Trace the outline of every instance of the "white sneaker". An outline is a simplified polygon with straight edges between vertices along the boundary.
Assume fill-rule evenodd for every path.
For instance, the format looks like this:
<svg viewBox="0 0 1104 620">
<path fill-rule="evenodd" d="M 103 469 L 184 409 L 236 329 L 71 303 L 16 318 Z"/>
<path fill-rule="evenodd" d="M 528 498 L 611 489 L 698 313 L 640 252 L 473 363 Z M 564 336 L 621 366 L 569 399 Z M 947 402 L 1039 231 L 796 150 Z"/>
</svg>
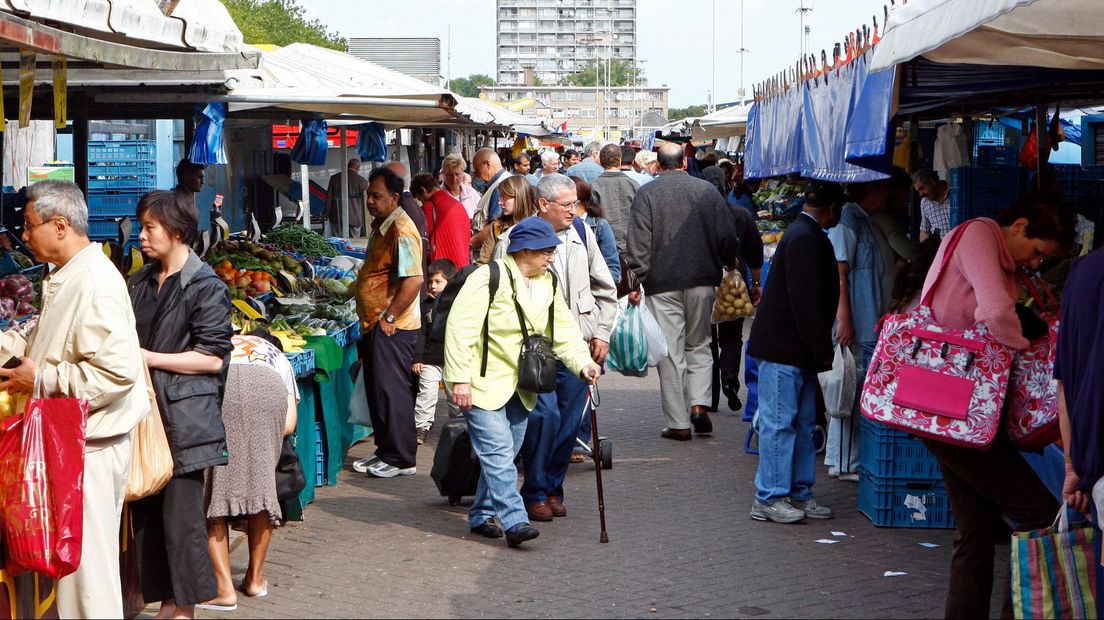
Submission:
<svg viewBox="0 0 1104 620">
<path fill-rule="evenodd" d="M 352 466 L 353 470 L 358 473 L 367 473 L 370 467 L 380 462 L 380 458 L 377 456 L 372 456 L 372 457 L 355 461 Z"/>
<path fill-rule="evenodd" d="M 835 467 L 829 467 L 827 474 L 829 477 L 834 478 L 838 478 L 840 474 L 839 470 Z"/>
<path fill-rule="evenodd" d="M 399 476 L 407 476 L 416 474 L 416 467 L 404 468 L 398 468 L 382 461 L 380 461 L 367 468 L 367 474 L 374 477 L 381 478 L 391 478 Z"/>
</svg>

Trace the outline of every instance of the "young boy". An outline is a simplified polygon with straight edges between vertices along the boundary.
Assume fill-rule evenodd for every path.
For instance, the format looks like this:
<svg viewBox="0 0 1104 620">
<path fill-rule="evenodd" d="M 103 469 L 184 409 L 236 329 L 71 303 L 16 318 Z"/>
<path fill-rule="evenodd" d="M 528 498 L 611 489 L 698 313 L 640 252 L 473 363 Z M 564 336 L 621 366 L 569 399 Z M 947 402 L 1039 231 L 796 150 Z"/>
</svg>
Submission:
<svg viewBox="0 0 1104 620">
<path fill-rule="evenodd" d="M 458 271 L 456 265 L 449 259 L 439 259 L 430 263 L 427 268 L 428 284 L 428 294 L 421 302 L 422 322 L 418 340 L 415 349 L 412 371 L 418 379 L 415 407 L 415 422 L 418 446 L 424 444 L 426 437 L 434 422 L 444 361 L 443 352 L 443 343 L 429 343 L 428 339 L 433 323 L 436 299 Z M 446 386 L 446 397 L 448 404 L 450 417 L 460 416 L 459 408 L 451 402 L 451 394 Z"/>
</svg>

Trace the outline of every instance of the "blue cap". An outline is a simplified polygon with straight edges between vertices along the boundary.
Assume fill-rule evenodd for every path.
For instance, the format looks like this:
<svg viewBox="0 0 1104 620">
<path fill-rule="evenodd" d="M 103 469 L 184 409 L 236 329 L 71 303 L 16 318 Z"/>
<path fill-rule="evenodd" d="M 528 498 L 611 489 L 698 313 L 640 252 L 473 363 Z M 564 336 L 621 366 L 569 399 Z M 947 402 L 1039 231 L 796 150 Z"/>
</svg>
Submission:
<svg viewBox="0 0 1104 620">
<path fill-rule="evenodd" d="M 508 254 L 523 250 L 542 250 L 552 248 L 562 243 L 551 226 L 547 221 L 536 216 L 532 216 L 523 220 L 514 226 L 509 235 Z"/>
</svg>

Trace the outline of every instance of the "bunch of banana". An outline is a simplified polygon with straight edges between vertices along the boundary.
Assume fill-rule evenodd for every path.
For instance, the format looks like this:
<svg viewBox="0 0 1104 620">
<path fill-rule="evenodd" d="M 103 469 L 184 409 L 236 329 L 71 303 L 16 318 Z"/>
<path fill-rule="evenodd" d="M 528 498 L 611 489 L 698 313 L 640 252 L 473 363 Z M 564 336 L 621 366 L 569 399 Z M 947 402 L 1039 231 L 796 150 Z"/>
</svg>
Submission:
<svg viewBox="0 0 1104 620">
<path fill-rule="evenodd" d="M 270 333 L 281 341 L 282 348 L 285 353 L 297 353 L 303 351 L 303 347 L 307 344 L 306 340 L 293 331 L 289 330 L 272 330 Z"/>
</svg>

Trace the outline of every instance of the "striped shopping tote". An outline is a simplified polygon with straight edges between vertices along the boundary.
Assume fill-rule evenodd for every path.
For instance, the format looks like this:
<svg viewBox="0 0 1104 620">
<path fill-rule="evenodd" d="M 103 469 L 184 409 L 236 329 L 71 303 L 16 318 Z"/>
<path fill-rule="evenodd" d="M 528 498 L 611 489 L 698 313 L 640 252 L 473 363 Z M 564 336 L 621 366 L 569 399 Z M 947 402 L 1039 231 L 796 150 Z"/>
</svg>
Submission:
<svg viewBox="0 0 1104 620">
<path fill-rule="evenodd" d="M 1090 523 L 1069 523 L 1067 506 L 1063 505 L 1055 522 L 1051 527 L 1034 531 L 1014 533 L 1011 542 L 1011 569 L 1013 609 L 1016 618 L 1096 618 L 1095 585 L 1099 564 L 1094 547 L 1095 531 Z"/>
</svg>

